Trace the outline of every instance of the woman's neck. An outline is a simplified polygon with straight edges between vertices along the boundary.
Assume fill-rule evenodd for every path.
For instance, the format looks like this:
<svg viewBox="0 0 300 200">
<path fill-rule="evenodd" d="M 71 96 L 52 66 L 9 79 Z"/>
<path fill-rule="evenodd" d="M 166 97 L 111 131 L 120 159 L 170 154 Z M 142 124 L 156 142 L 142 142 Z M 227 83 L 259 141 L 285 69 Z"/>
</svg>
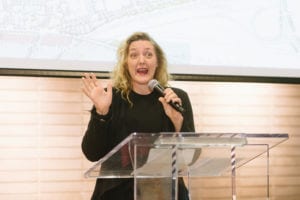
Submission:
<svg viewBox="0 0 300 200">
<path fill-rule="evenodd" d="M 133 91 L 138 94 L 145 95 L 150 94 L 152 92 L 146 83 L 145 85 L 139 84 L 133 84 Z"/>
</svg>

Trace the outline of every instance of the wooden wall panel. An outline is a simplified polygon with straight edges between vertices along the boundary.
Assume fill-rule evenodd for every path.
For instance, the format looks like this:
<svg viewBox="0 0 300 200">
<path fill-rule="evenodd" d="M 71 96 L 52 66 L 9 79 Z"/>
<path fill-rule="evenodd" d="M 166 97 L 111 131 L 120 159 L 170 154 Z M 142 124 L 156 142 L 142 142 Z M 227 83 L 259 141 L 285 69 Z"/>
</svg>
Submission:
<svg viewBox="0 0 300 200">
<path fill-rule="evenodd" d="M 270 151 L 270 191 L 271 199 L 297 199 L 299 195 L 299 182 L 300 178 L 299 169 L 299 146 L 300 142 L 299 138 L 300 118 L 299 102 L 300 94 L 300 85 L 280 84 L 246 83 L 197 83 L 192 86 L 190 82 L 174 82 L 174 85 L 183 88 L 187 91 L 192 91 L 190 97 L 193 105 L 197 132 L 230 132 L 253 133 L 288 133 L 290 137 L 289 140 L 281 144 Z M 239 177 L 237 181 L 238 187 L 237 193 L 239 199 L 265 199 L 266 190 L 261 186 L 265 186 L 265 175 L 266 173 L 263 161 L 256 159 L 236 171 Z M 223 189 L 229 186 L 219 182 L 218 178 L 210 179 L 203 178 L 202 180 L 196 181 L 196 185 L 192 190 L 196 195 L 196 199 L 229 199 L 230 196 L 226 198 L 226 193 Z"/>
<path fill-rule="evenodd" d="M 89 199 L 94 186 L 94 180 L 84 179 L 83 174 L 92 164 L 83 155 L 80 148 L 81 140 L 90 116 L 89 111 L 92 105 L 90 101 L 81 93 L 81 80 L 69 78 L 12 77 L 11 77 L 0 77 L 0 199 L 12 200 L 23 199 L 38 200 L 42 199 L 85 200 Z M 242 83 L 214 82 L 195 82 L 173 81 L 170 85 L 182 88 L 188 92 L 193 106 L 196 128 L 196 132 L 232 132 L 255 133 L 289 133 L 290 139 L 270 151 L 270 189 L 271 199 L 296 200 L 300 194 L 300 85 L 286 84 Z M 261 157 L 237 170 L 238 195 L 239 199 L 247 200 L 264 199 L 265 189 L 265 160 Z M 230 178 L 226 177 L 193 179 L 191 192 L 194 199 L 213 199 L 217 200 L 228 199 L 231 194 L 230 188 L 231 184 Z"/>
</svg>

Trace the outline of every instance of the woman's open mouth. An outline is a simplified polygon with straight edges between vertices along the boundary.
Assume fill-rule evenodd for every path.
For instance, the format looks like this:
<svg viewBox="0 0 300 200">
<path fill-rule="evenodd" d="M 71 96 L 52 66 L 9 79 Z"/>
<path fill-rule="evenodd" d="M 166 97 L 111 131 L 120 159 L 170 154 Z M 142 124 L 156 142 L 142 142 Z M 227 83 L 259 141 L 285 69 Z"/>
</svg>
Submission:
<svg viewBox="0 0 300 200">
<path fill-rule="evenodd" d="M 142 75 L 146 75 L 147 74 L 149 70 L 146 68 L 139 68 L 136 70 L 137 74 Z"/>
</svg>

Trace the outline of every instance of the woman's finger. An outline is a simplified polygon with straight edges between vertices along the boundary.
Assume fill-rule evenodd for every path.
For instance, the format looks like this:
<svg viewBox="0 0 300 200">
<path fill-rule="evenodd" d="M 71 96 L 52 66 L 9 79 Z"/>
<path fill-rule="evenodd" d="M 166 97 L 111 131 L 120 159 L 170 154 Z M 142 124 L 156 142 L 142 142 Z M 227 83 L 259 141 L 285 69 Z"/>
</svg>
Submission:
<svg viewBox="0 0 300 200">
<path fill-rule="evenodd" d="M 165 95 L 164 98 L 165 98 L 167 102 L 176 102 L 180 104 L 181 106 L 181 100 L 173 90 L 169 88 L 168 87 L 165 91 Z"/>
<path fill-rule="evenodd" d="M 95 74 L 93 73 L 90 74 L 90 75 L 92 79 L 92 84 L 93 82 L 94 86 L 97 86 L 97 78 Z"/>
</svg>

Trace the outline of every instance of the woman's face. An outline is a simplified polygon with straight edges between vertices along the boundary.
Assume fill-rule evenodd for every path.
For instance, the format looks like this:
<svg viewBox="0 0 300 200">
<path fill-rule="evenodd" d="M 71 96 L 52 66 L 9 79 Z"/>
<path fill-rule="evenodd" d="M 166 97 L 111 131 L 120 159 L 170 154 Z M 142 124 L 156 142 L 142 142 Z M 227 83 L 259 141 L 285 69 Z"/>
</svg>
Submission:
<svg viewBox="0 0 300 200">
<path fill-rule="evenodd" d="M 139 41 L 135 41 L 130 44 L 129 49 L 127 61 L 129 74 L 130 74 L 133 87 L 144 85 L 148 85 L 148 82 L 152 79 L 153 79 L 156 69 L 157 65 L 157 58 L 154 47 L 150 41 L 142 40 L 137 40 Z"/>
</svg>

